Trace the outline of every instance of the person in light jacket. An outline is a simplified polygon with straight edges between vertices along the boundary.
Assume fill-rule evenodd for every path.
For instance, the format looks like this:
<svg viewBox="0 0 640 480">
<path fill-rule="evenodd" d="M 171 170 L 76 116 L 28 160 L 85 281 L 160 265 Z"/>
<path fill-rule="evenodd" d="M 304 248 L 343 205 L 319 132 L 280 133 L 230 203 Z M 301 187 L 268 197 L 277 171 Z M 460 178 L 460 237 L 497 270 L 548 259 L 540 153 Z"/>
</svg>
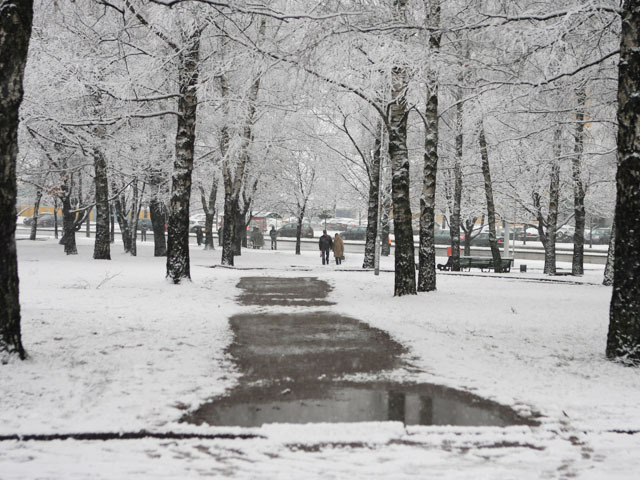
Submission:
<svg viewBox="0 0 640 480">
<path fill-rule="evenodd" d="M 333 251 L 335 259 L 337 265 L 341 264 L 344 257 L 344 242 L 341 236 L 336 232 L 333 242 Z"/>
</svg>

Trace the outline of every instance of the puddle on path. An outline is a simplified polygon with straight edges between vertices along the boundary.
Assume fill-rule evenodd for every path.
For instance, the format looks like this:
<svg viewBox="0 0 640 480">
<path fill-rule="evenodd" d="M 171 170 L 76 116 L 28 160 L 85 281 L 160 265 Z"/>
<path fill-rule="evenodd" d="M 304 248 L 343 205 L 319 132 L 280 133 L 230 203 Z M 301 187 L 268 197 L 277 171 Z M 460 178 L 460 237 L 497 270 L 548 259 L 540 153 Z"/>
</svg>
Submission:
<svg viewBox="0 0 640 480">
<path fill-rule="evenodd" d="M 296 383 L 236 389 L 228 396 L 204 405 L 190 415 L 187 420 L 192 423 L 225 426 L 258 427 L 270 423 L 294 423 L 398 421 L 408 425 L 502 426 L 534 423 L 521 418 L 509 408 L 460 391 L 429 385 L 412 385 L 373 383 L 338 383 L 320 382 L 312 385 Z"/>
<path fill-rule="evenodd" d="M 239 386 L 226 396 L 214 399 L 182 419 L 191 423 L 224 426 L 254 427 L 267 423 L 356 422 L 371 421 L 401 421 L 407 424 L 434 425 L 497 426 L 536 423 L 521 418 L 509 408 L 464 392 L 429 384 L 401 384 L 385 382 L 344 382 L 336 378 L 362 373 L 377 374 L 404 366 L 401 357 L 407 351 L 385 332 L 352 318 L 329 312 L 268 314 L 254 313 L 233 316 L 229 322 L 235 338 L 228 351 L 243 375 Z M 239 300 L 246 305 L 304 305 L 320 306 L 328 304 L 324 298 L 331 288 L 328 284 L 315 278 L 280 278 L 248 277 L 241 280 L 238 286 L 244 290 Z"/>
</svg>

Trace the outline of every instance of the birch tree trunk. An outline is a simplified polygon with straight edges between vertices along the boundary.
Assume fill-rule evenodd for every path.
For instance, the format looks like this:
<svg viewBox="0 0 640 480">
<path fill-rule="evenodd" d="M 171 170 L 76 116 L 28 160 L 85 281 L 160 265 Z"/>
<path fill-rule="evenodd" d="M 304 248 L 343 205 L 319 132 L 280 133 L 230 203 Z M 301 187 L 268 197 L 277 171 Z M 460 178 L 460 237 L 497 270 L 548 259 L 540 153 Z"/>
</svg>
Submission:
<svg viewBox="0 0 640 480">
<path fill-rule="evenodd" d="M 42 196 L 42 191 L 40 187 L 37 187 L 36 193 L 36 197 L 34 203 L 33 214 L 32 219 L 33 219 L 30 230 L 30 235 L 29 239 L 35 242 L 37 235 L 37 227 L 39 212 L 39 208 Z"/>
<path fill-rule="evenodd" d="M 201 201 L 205 215 L 205 229 L 204 250 L 214 250 L 213 231 L 213 226 L 215 219 L 215 208 L 217 193 L 218 177 L 214 174 L 213 176 L 211 189 L 209 193 L 208 200 L 204 188 L 200 186 Z"/>
<path fill-rule="evenodd" d="M 452 252 L 452 271 L 460 271 L 460 241 L 461 219 L 461 207 L 463 184 L 462 169 L 463 147 L 463 114 L 462 91 L 458 87 L 456 98 L 457 103 L 456 108 L 456 127 L 455 146 L 454 169 L 453 167 L 454 181 L 453 206 L 449 221 Z M 469 244 L 468 250 L 465 246 L 465 255 L 468 255 L 467 251 L 471 249 Z M 458 81 L 462 81 L 461 75 Z"/>
<path fill-rule="evenodd" d="M 608 286 L 612 286 L 613 284 L 614 271 L 615 257 L 615 234 L 616 232 L 615 217 L 611 228 L 611 232 L 609 244 L 608 249 L 607 260 L 604 272 L 603 285 Z"/>
<path fill-rule="evenodd" d="M 142 206 L 142 200 L 144 193 L 145 185 L 143 182 L 141 189 L 138 185 L 138 179 L 136 178 L 132 185 L 133 195 L 130 212 L 129 213 L 130 237 L 130 252 L 132 256 L 137 256 L 137 236 L 139 216 Z"/>
<path fill-rule="evenodd" d="M 544 273 L 550 275 L 556 275 L 556 240 L 558 217 L 559 200 L 560 178 L 560 169 L 559 160 L 562 152 L 561 137 L 561 130 L 557 127 L 554 137 L 554 156 L 552 160 L 550 176 L 549 199 L 549 204 L 547 218 L 545 219 L 542 212 L 541 197 L 538 193 L 534 193 L 534 206 L 538 222 L 537 230 L 544 249 L 545 254 Z"/>
<path fill-rule="evenodd" d="M 178 121 L 175 146 L 175 158 L 173 170 L 170 203 L 169 207 L 166 276 L 176 284 L 180 283 L 184 279 L 190 279 L 189 236 L 189 213 L 196 128 L 198 71 L 200 38 L 200 30 L 195 30 L 190 36 L 186 45 L 180 52 L 179 74 L 180 94 L 178 101 Z"/>
<path fill-rule="evenodd" d="M 152 225 L 154 240 L 154 257 L 162 257 L 167 255 L 166 246 L 165 230 L 166 216 L 166 210 L 164 205 L 160 199 L 160 186 L 162 183 L 162 178 L 160 173 L 156 172 L 151 176 L 150 184 L 151 192 L 149 200 L 149 211 Z"/>
<path fill-rule="evenodd" d="M 96 229 L 93 258 L 96 259 L 110 260 L 110 229 L 109 206 L 109 193 L 108 188 L 107 165 L 106 159 L 102 151 L 98 149 L 94 149 L 93 154 L 95 180 L 96 224 Z"/>
<path fill-rule="evenodd" d="M 55 196 L 53 200 L 54 204 L 54 209 L 53 207 L 54 213 L 54 238 L 58 239 L 59 237 L 59 229 L 58 214 L 59 210 L 58 203 L 58 198 L 56 197 Z"/>
<path fill-rule="evenodd" d="M 394 296 L 401 296 L 416 293 L 414 245 L 412 232 L 409 184 L 410 180 L 408 151 L 407 146 L 407 124 L 406 91 L 408 86 L 407 73 L 405 67 L 397 66 L 392 69 L 392 94 L 393 102 L 389 108 L 389 153 L 391 162 L 392 178 L 392 196 L 394 220 L 395 250 L 395 273 Z"/>
<path fill-rule="evenodd" d="M 221 132 L 220 147 L 223 158 L 223 163 L 222 167 L 225 192 L 225 197 L 222 251 L 221 265 L 234 265 L 233 259 L 236 242 L 242 241 L 235 238 L 237 230 L 237 217 L 240 206 L 241 195 L 250 158 L 248 149 L 252 140 L 252 129 L 256 119 L 257 110 L 256 103 L 260 89 L 261 75 L 259 71 L 254 78 L 248 94 L 248 102 L 249 106 L 246 122 L 244 126 L 238 160 L 234 170 L 231 165 L 231 160 L 228 155 L 229 145 L 229 133 L 226 125 L 222 127 Z M 229 90 L 226 76 L 220 75 L 221 94 L 224 104 L 224 118 L 230 123 L 228 102 Z M 266 27 L 265 19 L 261 18 L 259 28 L 258 39 L 263 38 Z"/>
<path fill-rule="evenodd" d="M 489 230 L 489 244 L 492 254 L 494 269 L 494 273 L 502 273 L 502 262 L 499 248 L 497 244 L 496 229 L 496 216 L 493 193 L 488 154 L 483 124 L 480 127 L 479 140 L 482 163 L 482 171 L 484 180 Z"/>
<path fill-rule="evenodd" d="M 19 294 L 19 284 L 15 235 L 16 221 L 16 198 L 17 194 L 16 169 L 18 150 L 18 140 L 19 110 L 23 97 L 23 79 L 29 44 L 33 17 L 32 0 L 4 0 L 0 14 L 0 364 L 8 361 L 8 357 L 16 355 L 21 359 L 26 359 L 26 353 L 22 344 L 21 333 Z"/>
<path fill-rule="evenodd" d="M 472 238 L 472 234 L 474 230 L 478 217 L 471 217 L 460 223 L 461 228 L 465 235 L 463 247 L 464 256 L 470 256 L 470 251 Z M 480 229 L 484 228 L 484 215 L 481 220 L 481 225 Z"/>
<path fill-rule="evenodd" d="M 379 191 L 379 186 L 381 163 L 381 140 L 380 136 L 376 136 L 373 155 L 371 161 L 369 171 L 369 189 L 368 200 L 367 225 L 363 268 L 374 268 L 375 258 L 375 247 L 377 234 Z M 381 127 L 377 129 L 381 133 Z"/>
<path fill-rule="evenodd" d="M 296 229 L 296 235 L 295 254 L 300 256 L 301 252 L 301 234 L 302 224 L 304 217 L 304 211 L 301 211 L 301 213 L 298 217 L 297 219 L 298 221 Z"/>
<path fill-rule="evenodd" d="M 436 182 L 438 159 L 438 85 L 437 72 L 434 65 L 430 67 L 425 116 L 425 147 L 422 194 L 420 201 L 419 267 L 417 291 L 427 292 L 436 290 L 435 243 L 434 234 L 435 216 Z M 430 1 L 428 6 L 429 26 L 438 30 L 440 22 L 440 5 L 438 1 Z M 436 56 L 440 47 L 440 33 L 431 33 L 429 43 L 432 57 Z"/>
<path fill-rule="evenodd" d="M 617 193 L 615 219 L 615 255 L 613 289 L 610 311 L 610 319 L 606 351 L 607 357 L 636 365 L 640 364 L 640 271 L 640 238 L 637 233 L 640 223 L 640 190 L 637 185 L 640 174 L 640 0 L 627 0 L 623 5 L 618 92 L 618 135 L 617 142 L 618 150 Z"/>
<path fill-rule="evenodd" d="M 230 192 L 225 191 L 224 214 L 224 218 L 222 232 L 222 252 L 221 265 L 234 266 L 234 256 L 233 241 L 235 233 L 235 224 L 237 207 L 235 204 L 236 200 L 232 199 Z"/>
<path fill-rule="evenodd" d="M 131 243 L 130 224 L 128 220 L 127 215 L 124 208 L 126 203 L 125 199 L 121 195 L 117 195 L 114 200 L 113 204 L 116 216 L 121 233 L 121 237 L 123 242 L 124 253 L 129 253 L 131 249 Z M 116 191 L 115 183 L 112 190 Z"/>
<path fill-rule="evenodd" d="M 246 247 L 246 217 L 244 212 L 242 208 L 237 204 L 235 215 L 235 232 L 233 238 L 233 252 L 234 256 L 241 256 L 242 250 L 243 240 Z"/>
<path fill-rule="evenodd" d="M 381 256 L 389 256 L 391 251 L 390 242 L 390 214 L 392 205 L 390 191 L 386 188 L 384 188 L 382 194 L 381 222 L 380 221 L 381 229 Z M 378 188 L 383 188 L 382 185 Z"/>
<path fill-rule="evenodd" d="M 547 244 L 545 247 L 545 256 L 544 273 L 552 275 L 556 274 L 556 241 L 558 218 L 560 183 L 560 169 L 559 160 L 562 153 L 561 134 L 561 130 L 557 129 L 555 134 L 554 143 L 554 160 L 552 166 L 550 181 L 549 198 L 549 208 L 548 217 L 546 222 L 547 228 Z"/>
<path fill-rule="evenodd" d="M 583 275 L 584 249 L 585 213 L 584 201 L 585 193 L 582 178 L 582 156 L 584 148 L 584 110 L 586 99 L 586 93 L 584 87 L 582 87 L 576 91 L 577 102 L 576 115 L 576 126 L 575 135 L 574 154 L 572 158 L 572 173 L 574 188 L 574 220 L 575 224 L 574 245 L 572 265 L 572 275 Z"/>
<path fill-rule="evenodd" d="M 63 227 L 63 232 L 61 242 L 64 246 L 64 250 L 67 255 L 78 255 L 75 237 L 75 224 L 76 214 L 72 210 L 70 195 L 71 188 L 67 180 L 62 188 L 64 193 L 62 199 Z"/>
</svg>

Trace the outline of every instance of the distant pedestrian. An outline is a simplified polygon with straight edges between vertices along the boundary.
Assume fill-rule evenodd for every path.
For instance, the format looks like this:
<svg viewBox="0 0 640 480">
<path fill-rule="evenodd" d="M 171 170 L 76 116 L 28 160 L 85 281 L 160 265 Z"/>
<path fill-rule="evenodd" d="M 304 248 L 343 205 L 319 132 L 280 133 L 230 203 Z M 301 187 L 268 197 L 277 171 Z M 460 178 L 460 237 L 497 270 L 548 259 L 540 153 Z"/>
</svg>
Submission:
<svg viewBox="0 0 640 480">
<path fill-rule="evenodd" d="M 198 226 L 197 226 L 195 230 L 197 245 L 199 246 L 202 244 L 203 240 L 203 232 L 202 227 Z"/>
<path fill-rule="evenodd" d="M 147 238 L 147 225 L 143 222 L 140 229 L 141 235 L 141 240 L 142 242 L 146 242 Z"/>
<path fill-rule="evenodd" d="M 326 230 L 323 230 L 323 234 L 319 240 L 319 248 L 321 253 L 322 265 L 329 264 L 329 253 L 333 246 L 333 242 L 331 237 L 327 234 Z"/>
<path fill-rule="evenodd" d="M 274 226 L 272 225 L 269 233 L 271 240 L 271 250 L 277 250 L 277 231 L 276 231 Z"/>
<path fill-rule="evenodd" d="M 253 249 L 260 249 L 263 247 L 264 243 L 264 238 L 258 227 L 254 227 L 251 236 L 252 245 Z"/>
<path fill-rule="evenodd" d="M 337 265 L 341 264 L 344 257 L 344 244 L 343 240 L 340 235 L 336 233 L 334 238 L 333 245 L 333 251 L 335 260 Z"/>
</svg>

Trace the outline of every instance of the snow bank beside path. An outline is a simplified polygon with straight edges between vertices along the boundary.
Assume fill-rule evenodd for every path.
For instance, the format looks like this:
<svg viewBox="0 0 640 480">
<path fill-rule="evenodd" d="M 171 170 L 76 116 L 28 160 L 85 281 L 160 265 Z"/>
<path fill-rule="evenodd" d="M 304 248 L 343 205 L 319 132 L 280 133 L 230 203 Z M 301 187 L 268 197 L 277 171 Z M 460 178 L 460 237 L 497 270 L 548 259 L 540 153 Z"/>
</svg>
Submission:
<svg viewBox="0 0 640 480">
<path fill-rule="evenodd" d="M 112 261 L 92 261 L 92 245 L 79 238 L 79 256 L 66 256 L 53 239 L 43 242 L 18 241 L 23 341 L 30 357 L 27 361 L 0 367 L 0 395 L 3 407 L 0 411 L 0 434 L 130 430 L 159 427 L 180 417 L 185 409 L 197 406 L 202 399 L 221 393 L 234 383 L 235 375 L 231 364 L 222 349 L 232 340 L 226 319 L 236 308 L 233 301 L 237 276 L 229 271 L 201 270 L 194 274 L 195 282 L 175 286 L 164 279 L 166 258 L 154 258 L 149 244 L 139 246 L 138 258 L 122 254 L 121 245 L 112 246 Z"/>
</svg>

